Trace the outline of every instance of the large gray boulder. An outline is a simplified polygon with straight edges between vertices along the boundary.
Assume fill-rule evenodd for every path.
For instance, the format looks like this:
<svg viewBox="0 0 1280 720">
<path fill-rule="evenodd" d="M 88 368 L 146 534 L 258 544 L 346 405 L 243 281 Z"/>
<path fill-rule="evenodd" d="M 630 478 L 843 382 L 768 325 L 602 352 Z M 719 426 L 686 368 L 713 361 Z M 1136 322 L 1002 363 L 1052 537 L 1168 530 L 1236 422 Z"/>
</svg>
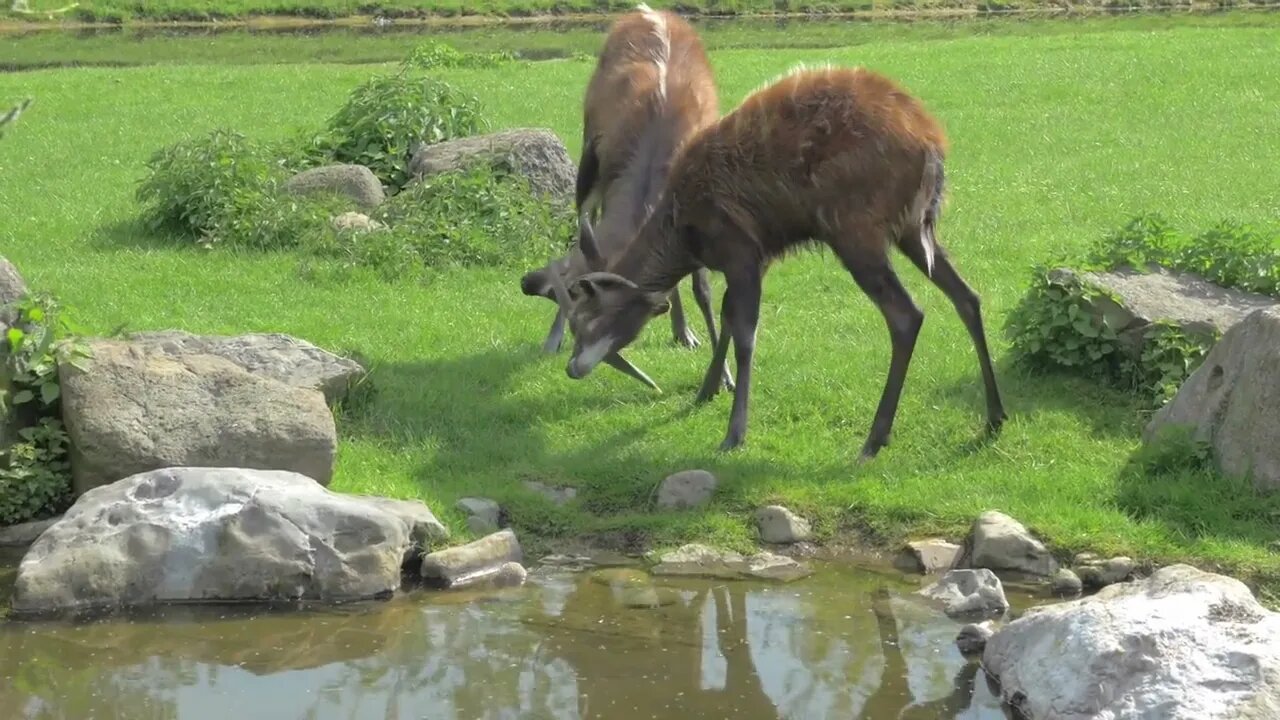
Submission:
<svg viewBox="0 0 1280 720">
<path fill-rule="evenodd" d="M 388 511 L 388 506 L 365 498 L 337 494 L 296 473 L 247 469 L 186 467 L 148 471 L 88 491 L 29 548 L 18 569 L 13 599 L 14 612 L 24 613 L 142 605 L 172 601 L 350 600 L 385 596 L 400 587 L 402 565 L 412 560 L 417 522 L 430 511 Z"/>
<path fill-rule="evenodd" d="M 992 510 L 983 513 L 974 521 L 957 567 L 982 568 L 999 571 L 1013 571 L 1035 576 L 1050 577 L 1056 573 L 1060 566 L 1040 540 L 1034 537 L 1020 522 L 1001 512 Z"/>
<path fill-rule="evenodd" d="M 285 184 L 285 188 L 288 192 L 299 195 L 306 195 L 318 193 L 328 193 L 348 197 L 361 209 L 370 210 L 377 207 L 385 200 L 385 191 L 376 175 L 368 167 L 352 164 L 338 164 L 308 169 L 290 178 Z"/>
<path fill-rule="evenodd" d="M 247 371 L 230 360 L 207 354 L 172 354 L 125 341 L 95 340 L 89 343 L 94 356 L 86 371 L 65 365 L 60 368 L 63 416 L 70 439 L 73 485 L 77 494 L 140 472 L 175 466 L 205 466 L 289 470 L 305 475 L 326 486 L 332 476 L 337 439 L 334 419 L 320 390 L 292 386 Z"/>
<path fill-rule="evenodd" d="M 1280 717 L 1280 614 L 1265 610 L 1240 581 L 1176 564 L 1162 569 L 1143 581 L 1112 585 L 1084 599 L 1032 608 L 997 632 L 987 643 L 982 660 L 984 668 L 999 680 L 1004 699 L 1019 708 L 1029 720 L 1093 720 L 1097 718 L 1159 718 L 1163 720 L 1269 720 Z"/>
<path fill-rule="evenodd" d="M 1280 301 L 1268 296 L 1220 287 L 1196 275 L 1168 270 L 1154 264 L 1144 271 L 1126 268 L 1110 272 L 1081 272 L 1065 269 L 1054 270 L 1050 275 L 1050 282 L 1066 283 L 1079 281 L 1104 290 L 1119 300 L 1099 296 L 1093 303 L 1091 310 L 1095 317 L 1105 317 L 1118 334 L 1121 348 L 1136 359 L 1145 345 L 1145 334 L 1156 321 L 1171 322 L 1190 334 L 1205 336 L 1224 333 L 1247 315 L 1257 309 L 1276 306 Z"/>
<path fill-rule="evenodd" d="M 919 594 L 939 604 L 948 616 L 955 618 L 977 615 L 999 615 L 1008 610 L 1009 605 L 1000 580 L 993 572 L 987 569 L 961 569 L 947 571 L 939 580 L 920 590 Z"/>
<path fill-rule="evenodd" d="M 330 405 L 344 399 L 351 388 L 365 376 L 366 370 L 356 361 L 332 353 L 304 340 L 280 333 L 252 333 L 233 336 L 198 335 L 176 330 L 134 332 L 127 339 L 136 346 L 175 357 L 194 354 L 211 355 L 229 360 L 248 372 L 278 381 L 291 386 L 322 391 Z"/>
<path fill-rule="evenodd" d="M 415 180 L 445 172 L 469 168 L 478 164 L 496 165 L 507 168 L 528 180 L 533 190 L 537 193 L 567 200 L 572 198 L 576 182 L 576 166 L 558 136 L 550 130 L 538 128 L 518 128 L 487 134 L 470 136 L 422 146 L 413 154 L 407 172 Z"/>
<path fill-rule="evenodd" d="M 1255 488 L 1264 491 L 1280 491 L 1280 376 L 1280 306 L 1253 312 L 1223 335 L 1199 367 L 1184 383 L 1174 398 L 1156 413 L 1144 430 L 1144 439 L 1150 443 L 1168 428 L 1184 427 L 1190 429 L 1193 439 L 1211 444 L 1217 464 L 1225 473 L 1239 477 L 1250 476 Z"/>
</svg>

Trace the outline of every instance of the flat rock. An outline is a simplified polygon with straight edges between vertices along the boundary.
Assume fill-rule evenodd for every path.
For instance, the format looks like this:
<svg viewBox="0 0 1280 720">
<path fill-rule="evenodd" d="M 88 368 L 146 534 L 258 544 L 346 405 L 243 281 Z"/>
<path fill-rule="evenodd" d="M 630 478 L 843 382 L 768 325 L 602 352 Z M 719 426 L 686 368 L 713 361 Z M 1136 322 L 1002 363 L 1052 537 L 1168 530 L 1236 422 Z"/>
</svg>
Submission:
<svg viewBox="0 0 1280 720">
<path fill-rule="evenodd" d="M 327 402 L 332 404 L 346 397 L 351 387 L 366 375 L 366 370 L 357 362 L 322 349 L 304 340 L 280 333 L 252 333 L 233 336 L 197 335 L 177 330 L 135 332 L 128 336 L 129 342 L 139 348 L 176 357 L 195 354 L 216 356 L 230 361 L 248 372 L 295 387 L 318 390 L 323 393 Z"/>
<path fill-rule="evenodd" d="M 1079 594 L 1083 588 L 1083 581 L 1076 573 L 1069 569 L 1062 568 L 1053 577 L 1051 581 L 1051 592 L 1056 595 L 1063 596 L 1071 596 Z"/>
<path fill-rule="evenodd" d="M 1075 278 L 1108 291 L 1119 298 L 1119 304 L 1107 297 L 1101 297 L 1094 301 L 1092 312 L 1098 317 L 1105 317 L 1120 337 L 1121 345 L 1131 353 L 1140 353 L 1145 343 L 1142 335 L 1157 321 L 1170 322 L 1193 334 L 1224 333 L 1250 313 L 1260 308 L 1273 307 L 1280 303 L 1275 298 L 1221 287 L 1193 274 L 1171 271 L 1155 265 L 1146 268 L 1147 272 L 1127 268 L 1111 272 L 1078 272 L 1061 268 L 1052 272 L 1049 277 L 1052 282 L 1065 282 Z"/>
<path fill-rule="evenodd" d="M 402 565 L 414 550 L 414 526 L 403 513 L 388 512 L 384 504 L 332 492 L 305 476 L 290 472 L 234 468 L 182 467 L 143 472 L 88 491 L 32 545 L 19 565 L 13 600 L 14 612 L 36 612 L 144 605 L 159 602 L 310 600 L 352 600 L 385 596 L 400 587 Z"/>
<path fill-rule="evenodd" d="M 993 572 L 987 569 L 960 569 L 949 571 L 937 581 L 917 592 L 923 596 L 939 603 L 947 615 L 954 618 L 972 615 L 1002 615 L 1009 607 L 1001 582 Z"/>
<path fill-rule="evenodd" d="M 908 542 L 899 552 L 894 561 L 895 566 L 905 572 L 930 574 L 949 570 L 954 566 L 962 550 L 961 546 L 937 538 Z"/>
<path fill-rule="evenodd" d="M 961 566 L 997 570 L 1010 570 L 1043 577 L 1051 577 L 1058 569 L 1058 564 L 1045 546 L 1020 523 L 1004 513 L 992 510 L 983 513 L 976 519 L 966 540 L 966 547 Z"/>
<path fill-rule="evenodd" d="M 1134 569 L 1134 563 L 1130 558 L 1121 556 L 1105 560 L 1097 560 L 1076 566 L 1075 572 L 1084 586 L 1091 588 L 1100 588 L 1129 579 Z"/>
<path fill-rule="evenodd" d="M 385 191 L 376 175 L 368 167 L 351 164 L 336 164 L 305 170 L 289 179 L 285 185 L 286 191 L 299 195 L 308 195 L 318 193 L 329 193 L 349 198 L 359 207 L 367 210 L 375 208 L 385 200 Z"/>
<path fill-rule="evenodd" d="M 329 221 L 334 230 L 342 232 L 362 233 L 385 229 L 385 224 L 362 213 L 350 211 L 333 216 Z"/>
<path fill-rule="evenodd" d="M 709 503 L 717 485 L 717 479 L 713 474 L 704 470 L 685 470 L 671 475 L 664 479 L 658 488 L 657 503 L 658 507 L 664 509 L 684 509 L 701 507 Z"/>
<path fill-rule="evenodd" d="M 987 643 L 995 633 L 994 621 L 988 620 L 980 623 L 970 623 L 961 628 L 956 637 L 956 644 L 962 655 L 969 656 L 981 655 Z"/>
<path fill-rule="evenodd" d="M 1155 414 L 1144 431 L 1144 441 L 1153 442 L 1166 428 L 1187 427 L 1195 440 L 1209 444 L 1218 465 L 1224 473 L 1237 477 L 1249 477 L 1256 489 L 1265 492 L 1280 491 L 1280 415 L 1275 411 L 1280 402 L 1280 306 L 1253 312 L 1225 333 L 1196 371 L 1189 376 L 1173 399 Z"/>
<path fill-rule="evenodd" d="M 788 582 L 802 578 L 812 573 L 808 565 L 784 556 L 763 552 L 746 557 L 736 552 L 715 549 L 699 544 L 688 544 L 664 554 L 650 571 L 652 575 L 709 577 L 723 579 L 738 580 L 752 578 Z"/>
<path fill-rule="evenodd" d="M 657 608 L 675 604 L 679 599 L 679 593 L 671 588 L 649 585 L 627 587 L 619 589 L 616 594 L 616 601 L 625 608 L 636 609 Z"/>
<path fill-rule="evenodd" d="M 522 549 L 514 532 L 510 529 L 504 529 L 467 544 L 430 553 L 423 558 L 421 572 L 422 578 L 432 584 L 450 588 L 462 588 L 487 583 L 509 562 L 520 563 L 522 559 Z"/>
<path fill-rule="evenodd" d="M 539 481 L 530 480 L 524 482 L 524 487 L 528 490 L 543 496 L 556 505 L 562 506 L 576 498 L 577 492 L 576 488 L 568 486 L 551 486 Z"/>
<path fill-rule="evenodd" d="M 1159 718 L 1163 720 L 1260 720 L 1280 717 L 1280 615 L 1262 607 L 1242 582 L 1182 565 L 1162 568 L 1144 580 L 1111 585 L 1091 597 L 1032 608 L 991 637 L 981 659 L 984 668 L 999 680 L 1002 696 L 1032 720 L 1092 720 L 1096 718 Z"/>
<path fill-rule="evenodd" d="M 470 136 L 421 146 L 414 152 L 408 167 L 408 174 L 415 180 L 445 172 L 469 168 L 477 164 L 495 165 L 509 170 L 525 178 L 536 193 L 566 200 L 572 199 L 576 182 L 577 167 L 558 136 L 548 129 L 534 128 L 517 128 L 486 134 Z"/>
<path fill-rule="evenodd" d="M 116 340 L 88 341 L 94 357 L 85 372 L 64 364 L 60 368 L 63 416 L 71 442 L 73 486 L 77 494 L 137 473 L 169 467 L 194 466 L 294 471 L 326 486 L 332 477 L 337 440 L 334 420 L 321 391 L 285 384 L 247 371 L 230 360 L 207 354 L 171 354 L 148 345 Z"/>
<path fill-rule="evenodd" d="M 811 528 L 807 520 L 796 515 L 784 506 L 772 505 L 758 509 L 755 514 L 755 520 L 760 538 L 763 542 L 773 544 L 793 544 L 811 539 L 812 534 Z"/>
<path fill-rule="evenodd" d="M 0 547 L 26 547 L 32 544 L 42 533 L 59 520 L 61 516 L 32 521 L 4 527 L 0 527 Z"/>
<path fill-rule="evenodd" d="M 598 584 L 614 587 L 625 587 L 646 586 L 652 584 L 652 580 L 648 573 L 635 568 L 618 567 L 616 568 L 603 568 L 592 571 L 588 577 L 589 581 Z"/>
</svg>

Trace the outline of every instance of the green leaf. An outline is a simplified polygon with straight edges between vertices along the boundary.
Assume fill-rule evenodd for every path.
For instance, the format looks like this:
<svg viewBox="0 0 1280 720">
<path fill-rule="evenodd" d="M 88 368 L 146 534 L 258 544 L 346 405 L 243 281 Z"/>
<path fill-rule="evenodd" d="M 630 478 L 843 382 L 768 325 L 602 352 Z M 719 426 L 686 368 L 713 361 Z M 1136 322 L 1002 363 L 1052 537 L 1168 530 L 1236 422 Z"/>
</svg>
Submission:
<svg viewBox="0 0 1280 720">
<path fill-rule="evenodd" d="M 24 389 L 14 393 L 12 400 L 15 405 L 22 404 L 32 401 L 34 398 L 34 393 L 28 389 Z"/>
<path fill-rule="evenodd" d="M 60 397 L 60 385 L 54 382 L 46 382 L 41 387 L 41 399 L 44 404 L 48 405 L 53 403 Z"/>
</svg>

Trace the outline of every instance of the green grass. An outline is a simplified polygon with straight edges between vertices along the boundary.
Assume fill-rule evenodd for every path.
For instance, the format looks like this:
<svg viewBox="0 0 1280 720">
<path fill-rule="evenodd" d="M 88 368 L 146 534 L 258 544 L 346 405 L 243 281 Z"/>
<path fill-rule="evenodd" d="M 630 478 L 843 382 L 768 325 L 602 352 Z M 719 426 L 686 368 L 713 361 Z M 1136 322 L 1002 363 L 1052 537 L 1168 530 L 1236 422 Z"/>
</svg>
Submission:
<svg viewBox="0 0 1280 720">
<path fill-rule="evenodd" d="M 0 34 L 0 70 L 86 65 L 115 66 L 166 64 L 258 64 L 399 62 L 415 47 L 428 41 L 445 42 L 465 52 L 511 51 L 528 59 L 561 59 L 577 54 L 595 55 L 603 41 L 599 23 L 561 21 L 479 26 L 422 25 L 382 29 L 371 26 L 236 27 L 214 26 L 181 28 L 133 26 L 107 28 L 71 33 L 46 29 Z M 1189 22 L 1200 28 L 1274 27 L 1274 20 L 1266 10 L 1186 14 L 1150 13 L 1064 18 L 962 18 L 901 21 L 855 21 L 803 17 L 783 21 L 760 18 L 693 20 L 704 43 L 710 51 L 734 49 L 820 49 L 900 42 L 924 42 L 980 37 L 1035 37 L 1121 31 L 1154 31 Z"/>
<path fill-rule="evenodd" d="M 726 110 L 761 82 L 800 61 L 866 64 L 892 74 L 925 100 L 948 128 L 953 144 L 941 237 L 982 297 L 1010 419 L 998 440 L 980 444 L 981 391 L 971 344 L 948 302 L 903 262 L 903 281 L 927 315 L 898 416 L 893 444 L 868 466 L 854 466 L 886 373 L 890 346 L 880 315 L 828 255 L 803 255 L 779 264 L 766 279 L 748 445 L 727 457 L 713 451 L 725 431 L 730 397 L 696 409 L 691 403 L 710 351 L 673 348 L 665 319 L 652 324 L 630 353 L 667 391 L 661 397 L 606 369 L 575 383 L 564 376 L 565 354 L 547 358 L 538 352 L 554 306 L 518 293 L 519 270 L 472 270 L 414 284 L 300 271 L 298 256 L 187 249 L 138 228 L 133 187 L 153 149 L 225 125 L 269 140 L 322 122 L 374 68 L 345 65 L 195 66 L 44 70 L 0 76 L 0 103 L 33 94 L 37 101 L 0 146 L 0 247 L 35 287 L 56 291 L 92 330 L 175 328 L 214 333 L 282 331 L 369 359 L 377 392 L 367 404 L 342 415 L 336 489 L 423 498 L 464 536 L 452 503 L 463 494 L 491 495 L 509 507 L 518 531 L 531 541 L 601 534 L 618 541 L 660 543 L 697 539 L 742 546 L 750 541 L 750 509 L 779 500 L 811 518 L 826 539 L 856 530 L 889 540 L 927 532 L 959 536 L 976 513 L 996 507 L 1022 520 L 1066 552 L 1088 548 L 1159 561 L 1190 559 L 1278 583 L 1280 556 L 1265 549 L 1276 536 L 1280 498 L 1260 499 L 1244 487 L 1192 470 L 1151 477 L 1132 462 L 1142 421 L 1137 400 L 1069 378 L 1024 375 L 1009 366 L 1001 325 L 1024 290 L 1031 264 L 1062 249 L 1080 248 L 1139 212 L 1159 212 L 1179 226 L 1202 227 L 1227 216 L 1262 223 L 1280 216 L 1279 63 L 1274 20 L 1259 27 L 1199 27 L 1193 22 L 1170 23 L 1168 29 L 881 42 L 834 50 L 718 50 L 712 56 Z M 577 157 L 581 96 L 592 64 L 567 60 L 443 74 L 484 99 L 497 126 L 540 125 L 554 128 Z M 663 514 L 651 510 L 651 496 L 665 474 L 694 466 L 713 470 L 722 480 L 714 504 L 702 511 Z M 578 504 L 558 509 L 521 488 L 526 478 L 577 486 Z"/>
<path fill-rule="evenodd" d="M 461 18 L 519 18 L 561 16 L 594 16 L 630 11 L 638 0 L 433 0 L 426 2 L 411 0 L 177 0 L 150 0 L 145 3 L 129 0 L 28 0 L 29 12 L 8 11 L 0 15 L 18 21 L 65 20 L 105 23 L 136 21 L 198 21 L 240 19 L 255 17 L 295 17 L 333 19 L 375 16 L 418 19 Z M 937 14 L 1007 13 L 1022 11 L 1062 11 L 1062 5 L 1051 0 L 679 0 L 675 2 L 656 0 L 648 4 L 655 8 L 673 9 L 695 16 L 846 14 Z M 1271 4 L 1246 0 L 1086 0 L 1070 4 L 1074 11 L 1211 7 L 1239 7 Z"/>
</svg>

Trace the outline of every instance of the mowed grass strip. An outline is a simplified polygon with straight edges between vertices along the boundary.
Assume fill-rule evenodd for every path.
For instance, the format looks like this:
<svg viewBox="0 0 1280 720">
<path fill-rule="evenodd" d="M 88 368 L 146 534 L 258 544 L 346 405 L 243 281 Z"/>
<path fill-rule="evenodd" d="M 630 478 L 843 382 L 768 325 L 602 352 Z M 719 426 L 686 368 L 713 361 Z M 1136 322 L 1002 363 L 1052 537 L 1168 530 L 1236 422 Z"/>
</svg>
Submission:
<svg viewBox="0 0 1280 720">
<path fill-rule="evenodd" d="M 1010 420 L 995 442 L 981 443 L 982 394 L 970 341 L 946 299 L 906 263 L 897 262 L 905 284 L 926 315 L 890 447 L 866 467 L 853 465 L 884 383 L 890 348 L 882 318 L 829 254 L 814 253 L 783 261 L 766 277 L 749 437 L 742 453 L 716 454 L 727 421 L 729 395 L 701 408 L 691 404 L 711 350 L 674 348 L 665 318 L 652 324 L 629 354 L 666 390 L 660 396 L 606 368 L 576 383 L 564 375 L 565 354 L 549 358 L 538 352 L 554 306 L 518 293 L 519 268 L 439 274 L 426 283 L 388 283 L 361 276 L 300 274 L 298 255 L 199 250 L 141 230 L 132 193 L 146 158 L 159 146 L 222 126 L 273 139 L 319 123 L 376 67 L 313 65 L 54 70 L 0 76 L 0 99 L 34 95 L 37 103 L 0 146 L 0 248 L 36 287 L 57 292 L 97 331 L 178 327 L 197 332 L 281 331 L 369 359 L 377 392 L 368 404 L 343 415 L 336 489 L 424 499 L 464 535 L 452 502 L 464 495 L 494 496 L 510 509 L 517 529 L 532 542 L 600 533 L 636 542 L 667 543 L 695 539 L 745 546 L 751 539 L 750 509 L 778 501 L 809 517 L 827 539 L 857 528 L 890 539 L 921 533 L 961 534 L 976 512 L 999 507 L 1065 548 L 1215 563 L 1257 578 L 1280 577 L 1280 557 L 1266 548 L 1275 538 L 1280 502 L 1197 472 L 1147 477 L 1131 463 L 1143 421 L 1136 401 L 1080 380 L 1025 375 L 1008 365 L 1002 321 L 1023 291 L 1031 264 L 1053 253 L 1082 246 L 1139 212 L 1157 211 L 1193 230 L 1228 216 L 1261 223 L 1280 215 L 1280 96 L 1280 61 L 1273 28 L 1180 28 L 1165 31 L 1036 37 L 979 37 L 924 43 L 877 43 L 826 51 L 719 50 L 712 55 L 726 111 L 753 88 L 800 62 L 865 64 L 893 75 L 928 104 L 950 132 L 949 193 L 940 233 L 962 273 L 981 294 Z M 555 129 L 577 157 L 582 93 L 592 64 L 566 61 L 444 73 L 484 99 L 496 127 L 545 126 Z M 714 504 L 702 511 L 660 514 L 650 508 L 656 486 L 667 473 L 695 466 L 722 478 Z M 528 479 L 578 487 L 578 502 L 561 509 L 522 488 Z"/>
</svg>

